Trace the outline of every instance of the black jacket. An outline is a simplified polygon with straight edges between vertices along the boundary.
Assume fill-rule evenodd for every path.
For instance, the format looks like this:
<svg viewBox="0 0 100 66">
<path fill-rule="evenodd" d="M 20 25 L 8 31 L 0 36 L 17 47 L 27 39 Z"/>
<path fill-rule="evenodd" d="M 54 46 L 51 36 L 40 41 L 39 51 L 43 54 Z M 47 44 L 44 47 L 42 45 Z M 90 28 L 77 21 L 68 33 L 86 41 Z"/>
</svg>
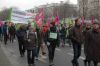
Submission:
<svg viewBox="0 0 100 66">
<path fill-rule="evenodd" d="M 52 43 L 57 45 L 58 47 L 59 43 L 59 32 L 58 32 L 56 27 L 54 26 L 55 27 L 50 27 L 50 31 L 49 29 L 48 31 L 47 35 L 48 33 L 47 38 L 48 36 L 47 41 L 50 42 L 52 45 Z M 57 33 L 57 39 L 54 39 L 50 38 L 50 32 L 55 33 Z"/>
</svg>

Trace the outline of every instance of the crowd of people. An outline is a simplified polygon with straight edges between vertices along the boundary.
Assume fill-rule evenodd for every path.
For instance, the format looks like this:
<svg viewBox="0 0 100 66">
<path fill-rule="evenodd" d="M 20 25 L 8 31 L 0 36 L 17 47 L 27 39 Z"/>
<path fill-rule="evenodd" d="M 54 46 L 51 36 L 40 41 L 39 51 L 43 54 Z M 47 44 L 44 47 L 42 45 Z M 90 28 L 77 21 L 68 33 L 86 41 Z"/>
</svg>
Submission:
<svg viewBox="0 0 100 66">
<path fill-rule="evenodd" d="M 27 61 L 29 66 L 35 66 L 35 58 L 37 61 L 40 53 L 40 48 L 42 52 L 42 55 L 48 54 L 49 60 L 49 65 L 52 66 L 54 65 L 54 56 L 56 47 L 61 47 L 59 46 L 65 47 L 66 43 L 68 43 L 70 47 L 73 47 L 73 53 L 74 55 L 72 61 L 71 61 L 73 66 L 79 66 L 78 60 L 81 55 L 81 50 L 83 45 L 84 47 L 84 52 L 86 59 L 84 61 L 84 65 L 87 66 L 91 66 L 91 61 L 93 61 L 94 66 L 97 66 L 100 61 L 100 26 L 99 22 L 89 23 L 88 22 L 84 24 L 81 23 L 80 19 L 75 19 L 75 24 L 76 25 L 67 27 L 63 25 L 62 24 L 60 29 L 55 23 L 56 22 L 51 22 L 49 28 L 48 26 L 44 26 L 36 27 L 36 28 L 31 25 L 31 23 L 27 24 L 28 25 L 24 24 L 20 25 L 19 29 L 16 29 L 15 25 L 13 24 L 9 26 L 8 25 L 6 21 L 5 24 L 1 26 L 0 27 L 0 41 L 4 41 L 4 44 L 7 45 L 7 42 L 9 38 L 10 42 L 14 42 L 14 38 L 15 39 L 17 38 L 19 46 L 19 52 L 21 57 L 24 57 L 26 50 L 27 52 Z M 48 53 L 46 53 L 46 49 L 43 48 L 47 47 Z M 4 36 L 4 40 L 3 38 Z"/>
</svg>

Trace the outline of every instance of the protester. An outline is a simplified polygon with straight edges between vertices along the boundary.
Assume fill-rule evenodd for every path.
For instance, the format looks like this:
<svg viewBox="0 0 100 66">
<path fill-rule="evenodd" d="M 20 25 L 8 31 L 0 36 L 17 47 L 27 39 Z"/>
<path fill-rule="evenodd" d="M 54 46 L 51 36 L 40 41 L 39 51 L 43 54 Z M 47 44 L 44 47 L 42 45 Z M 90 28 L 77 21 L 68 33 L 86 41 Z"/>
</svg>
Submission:
<svg viewBox="0 0 100 66">
<path fill-rule="evenodd" d="M 55 47 L 56 49 L 57 44 L 60 44 L 58 43 L 59 41 L 57 29 L 54 22 L 52 22 L 50 26 L 50 30 L 48 32 L 48 40 L 47 38 L 48 42 L 47 41 L 49 55 L 49 60 L 50 66 L 54 65 L 53 61 L 54 59 Z"/>
<path fill-rule="evenodd" d="M 19 47 L 19 51 L 22 58 L 24 55 L 25 50 L 24 43 L 25 45 L 24 38 L 24 37 L 26 34 L 25 26 L 23 25 L 21 25 L 19 29 L 20 30 L 17 30 L 16 34 L 18 39 Z"/>
<path fill-rule="evenodd" d="M 10 42 L 14 43 L 13 42 L 15 37 L 16 30 L 14 24 L 12 24 L 9 28 L 9 34 Z"/>
<path fill-rule="evenodd" d="M 87 56 L 87 60 L 92 61 L 93 61 L 94 65 L 94 66 L 98 66 L 97 65 L 100 61 L 100 28 L 99 23 L 95 22 L 93 25 L 93 29 L 89 31 L 88 32 L 86 36 L 87 36 L 87 42 L 86 40 L 87 47 L 86 52 Z"/>
<path fill-rule="evenodd" d="M 70 47 L 72 46 L 71 37 L 71 32 L 70 34 L 72 26 L 73 25 L 69 25 L 67 29 L 67 35 L 68 43 Z"/>
<path fill-rule="evenodd" d="M 42 53 L 43 56 L 45 54 L 44 49 L 42 45 L 43 45 L 43 36 L 42 27 L 36 29 L 38 42 L 37 53 L 36 57 L 37 56 L 36 60 L 37 58 L 38 60 L 40 49 L 41 47 Z"/>
<path fill-rule="evenodd" d="M 43 39 L 46 46 L 47 44 L 47 36 L 48 26 L 44 25 L 46 26 L 43 26 Z"/>
<path fill-rule="evenodd" d="M 4 40 L 2 39 L 3 35 L 3 27 L 4 26 L 0 25 L 0 41 Z"/>
<path fill-rule="evenodd" d="M 30 26 L 29 28 L 29 32 L 28 30 L 27 33 L 25 36 L 26 43 L 25 48 L 27 51 L 27 57 L 28 65 L 31 66 L 35 66 L 35 61 L 34 63 L 36 52 L 37 40 L 37 36 L 36 38 L 37 34 L 34 28 Z"/>
<path fill-rule="evenodd" d="M 61 35 L 62 47 L 64 47 L 66 42 L 65 39 L 66 41 L 66 30 L 65 26 L 62 26 L 62 28 L 60 32 Z"/>
<path fill-rule="evenodd" d="M 72 62 L 73 66 L 79 66 L 78 60 L 81 54 L 81 48 L 83 40 L 83 35 L 81 27 L 81 23 L 79 19 L 76 19 L 75 21 L 75 25 L 71 30 L 71 40 L 73 45 L 73 49 L 74 55 Z"/>
<path fill-rule="evenodd" d="M 86 23 L 85 30 L 83 33 L 84 35 L 85 40 L 84 41 L 84 52 L 86 59 L 84 61 L 85 66 L 88 66 L 86 65 L 90 66 L 90 62 L 87 58 L 87 52 L 86 52 L 88 48 L 87 39 L 87 34 L 90 29 L 91 31 L 91 23 Z"/>
<path fill-rule="evenodd" d="M 7 41 L 9 37 L 8 26 L 6 21 L 3 27 L 3 31 L 4 41 L 5 45 L 7 45 Z"/>
</svg>

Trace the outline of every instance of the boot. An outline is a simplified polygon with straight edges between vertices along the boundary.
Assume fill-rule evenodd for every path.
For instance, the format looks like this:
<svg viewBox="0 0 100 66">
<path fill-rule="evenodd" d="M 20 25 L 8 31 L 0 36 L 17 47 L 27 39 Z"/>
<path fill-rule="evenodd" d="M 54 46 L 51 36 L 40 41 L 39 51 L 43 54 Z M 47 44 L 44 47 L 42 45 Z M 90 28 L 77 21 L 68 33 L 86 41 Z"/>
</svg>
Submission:
<svg viewBox="0 0 100 66">
<path fill-rule="evenodd" d="M 88 62 L 88 66 L 91 66 L 91 64 L 89 60 Z"/>
<path fill-rule="evenodd" d="M 79 66 L 79 63 L 77 62 L 72 61 L 72 65 L 75 66 Z"/>
<path fill-rule="evenodd" d="M 52 60 L 49 60 L 49 66 L 53 66 L 54 64 Z"/>
<path fill-rule="evenodd" d="M 87 66 L 87 60 L 84 60 L 84 66 Z"/>
</svg>

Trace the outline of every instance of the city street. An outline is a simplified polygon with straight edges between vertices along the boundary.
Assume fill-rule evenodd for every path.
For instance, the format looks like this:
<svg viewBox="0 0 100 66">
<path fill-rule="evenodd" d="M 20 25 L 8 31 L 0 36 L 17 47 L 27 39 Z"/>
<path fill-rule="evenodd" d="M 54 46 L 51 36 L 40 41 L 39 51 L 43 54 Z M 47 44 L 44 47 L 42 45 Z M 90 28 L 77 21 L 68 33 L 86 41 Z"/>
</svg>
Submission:
<svg viewBox="0 0 100 66">
<path fill-rule="evenodd" d="M 96 66 L 100 66 L 100 0 L 0 0 L 0 66 L 34 66 L 34 56 L 36 56 L 35 59 L 35 66 Z M 58 47 L 55 46 L 59 44 L 61 44 L 59 43 L 63 43 Z M 72 46 L 68 44 L 73 43 L 73 46 Z M 46 43 L 48 45 L 46 45 L 42 43 Z M 38 53 L 38 50 L 40 50 L 40 53 Z M 38 54 L 40 56 L 37 58 Z M 25 49 L 25 53 L 24 55 L 24 51 Z M 86 58 L 85 60 L 85 56 L 86 54 Z M 54 65 L 53 64 L 52 62 L 54 62 Z M 18 43 L 19 40 L 19 45 Z M 61 45 L 64 44 L 66 45 Z M 54 55 L 55 52 L 55 57 Z M 49 58 L 48 56 L 49 53 Z M 81 57 L 80 55 L 81 53 Z M 90 65 L 89 63 L 90 61 Z"/>
<path fill-rule="evenodd" d="M 16 40 L 14 43 L 9 43 L 9 41 L 7 46 L 5 46 L 2 42 L 1 47 L 2 49 L 9 60 L 12 65 L 13 66 L 28 66 L 27 63 L 27 59 L 26 54 L 24 57 L 20 57 L 18 49 L 18 44 Z M 66 47 L 62 48 L 62 47 L 56 49 L 55 58 L 54 63 L 55 65 L 53 66 L 72 66 L 71 62 L 73 55 L 72 48 L 70 48 L 66 43 Z M 36 66 L 49 66 L 48 59 L 48 57 L 47 56 L 43 56 L 40 54 L 39 60 L 36 60 Z M 82 55 L 79 60 L 80 66 L 84 66 L 83 63 L 84 56 L 82 52 Z M 83 48 L 82 51 L 83 53 Z M 9 65 L 4 65 L 7 66 Z"/>
</svg>

